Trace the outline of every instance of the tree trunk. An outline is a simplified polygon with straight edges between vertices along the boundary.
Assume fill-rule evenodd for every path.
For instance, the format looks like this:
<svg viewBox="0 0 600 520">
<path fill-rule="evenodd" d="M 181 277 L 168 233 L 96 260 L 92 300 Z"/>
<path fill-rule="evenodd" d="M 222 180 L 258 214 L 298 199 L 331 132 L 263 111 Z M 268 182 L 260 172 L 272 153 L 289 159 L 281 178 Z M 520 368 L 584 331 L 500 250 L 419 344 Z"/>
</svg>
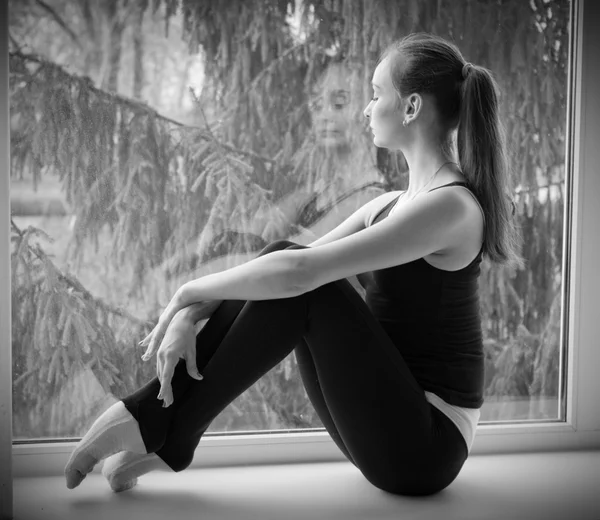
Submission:
<svg viewBox="0 0 600 520">
<path fill-rule="evenodd" d="M 102 88 L 111 91 L 116 92 L 118 87 L 118 76 L 120 67 L 121 51 L 121 43 L 124 26 L 119 17 L 119 10 L 118 0 L 107 0 L 105 5 L 109 31 L 109 37 L 108 66 L 109 70 L 107 79 L 103 83 Z"/>
<path fill-rule="evenodd" d="M 144 11 L 139 6 L 135 14 L 133 32 L 134 60 L 134 73 L 133 98 L 140 100 L 142 99 L 142 92 L 144 81 L 144 71 L 143 67 L 144 51 L 143 25 Z"/>
<path fill-rule="evenodd" d="M 92 79 L 96 85 L 102 82 L 99 76 L 102 70 L 103 56 L 103 38 L 102 31 L 97 30 L 97 13 L 92 8 L 92 4 L 87 0 L 80 0 L 78 4 L 81 10 L 81 14 L 84 24 L 87 38 L 84 40 L 88 49 L 86 56 L 83 62 L 84 66 L 83 71 L 84 75 Z"/>
<path fill-rule="evenodd" d="M 181 80 L 179 84 L 179 93 L 177 101 L 178 104 L 177 107 L 179 111 L 183 111 L 183 102 L 188 86 L 190 72 L 192 64 L 192 60 L 188 59 L 186 63 L 185 69 L 180 76 Z"/>
</svg>

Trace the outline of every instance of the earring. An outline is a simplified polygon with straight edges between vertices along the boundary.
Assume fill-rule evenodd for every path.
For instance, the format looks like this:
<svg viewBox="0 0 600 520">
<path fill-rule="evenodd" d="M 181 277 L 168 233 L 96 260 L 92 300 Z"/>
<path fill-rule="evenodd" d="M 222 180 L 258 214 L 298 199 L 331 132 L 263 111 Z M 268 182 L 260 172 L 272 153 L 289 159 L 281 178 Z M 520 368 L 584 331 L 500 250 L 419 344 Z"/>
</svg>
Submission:
<svg viewBox="0 0 600 520">
<path fill-rule="evenodd" d="M 408 125 L 408 121 L 405 119 L 402 124 L 403 124 L 404 128 L 405 127 Z"/>
</svg>

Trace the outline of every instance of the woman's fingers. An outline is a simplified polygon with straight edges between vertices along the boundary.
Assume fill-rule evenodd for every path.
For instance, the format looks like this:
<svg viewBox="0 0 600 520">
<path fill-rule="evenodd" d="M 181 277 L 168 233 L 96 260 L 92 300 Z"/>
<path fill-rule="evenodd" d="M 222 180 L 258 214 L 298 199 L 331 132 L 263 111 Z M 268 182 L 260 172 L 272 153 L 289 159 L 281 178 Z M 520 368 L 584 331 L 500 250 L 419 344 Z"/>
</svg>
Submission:
<svg viewBox="0 0 600 520">
<path fill-rule="evenodd" d="M 173 356 L 166 356 L 163 365 L 162 363 L 161 377 L 161 388 L 157 398 L 163 399 L 163 407 L 168 407 L 174 400 L 172 392 L 171 383 L 173 375 L 174 375 L 175 363 Z"/>
<path fill-rule="evenodd" d="M 143 347 L 145 347 L 144 348 L 148 346 L 156 330 L 156 325 L 152 330 L 143 340 L 138 343 L 138 346 Z"/>
<path fill-rule="evenodd" d="M 142 357 L 142 359 L 146 360 L 154 354 L 158 348 L 166 331 L 168 326 L 175 315 L 179 310 L 185 306 L 181 302 L 180 291 L 177 291 L 175 295 L 160 315 L 158 322 L 154 328 L 138 345 L 142 347 L 147 347 L 147 351 Z"/>
<path fill-rule="evenodd" d="M 154 339 L 154 335 L 149 345 L 146 350 L 146 351 L 142 356 L 142 360 L 146 361 L 152 356 L 154 348 L 153 346 L 155 342 Z"/>
<path fill-rule="evenodd" d="M 152 333 L 149 333 L 145 338 L 138 343 L 138 346 L 141 347 L 145 347 L 147 344 Z"/>
<path fill-rule="evenodd" d="M 140 345 L 144 346 L 148 346 L 156 330 L 156 325 L 140 343 Z"/>
<path fill-rule="evenodd" d="M 164 327 L 160 321 L 159 322 L 153 331 L 148 347 L 145 353 L 142 357 L 143 360 L 146 361 L 157 351 L 160 344 L 164 335 Z"/>
<path fill-rule="evenodd" d="M 167 368 L 167 360 L 163 358 L 160 354 L 157 358 L 157 364 L 156 369 L 157 377 L 161 385 L 159 392 L 156 399 L 163 400 L 163 407 L 165 407 L 173 401 L 172 393 L 170 389 L 170 379 L 172 379 L 172 374 L 169 380 L 168 387 L 165 384 L 165 376 Z"/>
<path fill-rule="evenodd" d="M 185 360 L 188 373 L 191 377 L 198 380 L 202 380 L 203 376 L 199 372 L 197 368 L 196 359 L 196 354 L 195 345 L 188 351 L 187 357 L 185 355 Z"/>
<path fill-rule="evenodd" d="M 149 358 L 151 349 L 152 341 L 156 334 L 156 326 L 139 344 L 140 347 L 146 348 L 146 352 L 142 355 L 142 359 L 145 361 Z"/>
</svg>

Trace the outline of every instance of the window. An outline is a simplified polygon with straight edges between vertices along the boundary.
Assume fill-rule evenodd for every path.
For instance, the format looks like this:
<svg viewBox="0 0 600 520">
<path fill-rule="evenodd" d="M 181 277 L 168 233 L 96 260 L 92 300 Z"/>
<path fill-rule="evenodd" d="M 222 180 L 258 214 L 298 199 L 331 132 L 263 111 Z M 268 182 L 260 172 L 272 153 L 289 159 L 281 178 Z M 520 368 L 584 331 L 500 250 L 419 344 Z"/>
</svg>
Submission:
<svg viewBox="0 0 600 520">
<path fill-rule="evenodd" d="M 104 408 L 154 377 L 154 365 L 140 362 L 136 346 L 181 281 L 253 258 L 262 246 L 275 238 L 288 238 L 305 244 L 333 227 L 380 190 L 399 189 L 407 179 L 401 160 L 376 151 L 361 128 L 361 111 L 370 93 L 366 90 L 379 50 L 390 40 L 390 26 L 345 20 L 341 14 L 319 12 L 326 7 L 307 8 L 304 18 L 291 10 L 261 14 L 271 30 L 256 29 L 241 43 L 228 33 L 228 38 L 189 43 L 201 44 L 202 52 L 189 54 L 186 28 L 205 20 L 183 19 L 171 14 L 169 35 L 164 34 L 165 12 L 126 12 L 107 1 L 103 12 L 79 11 L 78 3 L 63 2 L 58 13 L 69 29 L 47 22 L 46 12 L 10 3 L 10 35 L 21 47 L 10 48 L 11 251 L 12 285 L 12 431 L 15 445 L 79 437 Z M 590 359 L 592 286 L 597 283 L 589 250 L 599 246 L 590 235 L 595 210 L 587 199 L 598 186 L 588 170 L 589 137 L 598 128 L 579 115 L 596 109 L 586 85 L 573 81 L 598 74 L 588 56 L 579 54 L 586 32 L 570 34 L 571 19 L 583 22 L 583 2 L 535 1 L 491 9 L 468 4 L 421 2 L 409 17 L 399 1 L 384 18 L 402 26 L 402 31 L 426 30 L 454 38 L 469 61 L 492 68 L 504 90 L 503 105 L 516 177 L 514 197 L 525 237 L 524 253 L 529 268 L 513 273 L 484 267 L 481 280 L 488 365 L 486 366 L 486 401 L 480 426 L 490 425 L 488 438 L 535 422 L 551 425 L 545 431 L 568 431 L 579 409 L 577 425 L 587 431 L 599 428 L 597 418 L 585 417 L 589 389 L 586 367 L 577 364 Z M 214 422 L 208 432 L 285 432 L 285 436 L 322 427 L 303 390 L 292 355 L 236 400 Z M 240 32 L 259 20 L 258 14 L 245 9 L 237 20 Z M 351 39 L 348 26 L 361 28 Z M 376 9 L 369 1 L 361 9 Z"/>
</svg>

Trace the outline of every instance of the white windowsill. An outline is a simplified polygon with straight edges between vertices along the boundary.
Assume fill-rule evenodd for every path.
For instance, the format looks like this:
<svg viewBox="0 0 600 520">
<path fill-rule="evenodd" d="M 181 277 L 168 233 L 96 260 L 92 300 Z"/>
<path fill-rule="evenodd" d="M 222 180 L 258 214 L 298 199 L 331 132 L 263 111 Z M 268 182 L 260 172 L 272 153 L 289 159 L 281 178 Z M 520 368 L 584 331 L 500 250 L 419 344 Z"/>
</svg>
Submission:
<svg viewBox="0 0 600 520">
<path fill-rule="evenodd" d="M 102 475 L 89 474 L 77 489 L 66 489 L 64 477 L 24 478 L 14 480 L 15 520 L 94 520 L 126 518 L 130 520 L 185 520 L 199 518 L 213 520 L 395 520 L 426 520 L 433 519 L 456 520 L 599 520 L 600 496 L 597 492 L 597 484 L 600 480 L 600 451 L 473 456 L 466 462 L 457 478 L 445 489 L 433 496 L 409 497 L 386 493 L 371 485 L 351 463 L 307 463 L 242 467 L 194 468 L 178 473 L 156 471 L 139 477 L 136 488 L 120 493 L 113 493 Z"/>
<path fill-rule="evenodd" d="M 251 465 L 347 461 L 326 432 L 312 432 L 310 433 L 257 434 L 226 436 L 205 436 L 197 447 L 191 468 Z M 600 430 L 576 432 L 571 425 L 557 422 L 538 424 L 483 425 L 479 426 L 470 456 L 502 454 L 584 450 L 600 450 Z M 71 452 L 77 442 L 57 442 L 13 445 L 13 477 L 53 476 L 61 475 Z M 101 464 L 93 470 L 99 473 Z"/>
</svg>

